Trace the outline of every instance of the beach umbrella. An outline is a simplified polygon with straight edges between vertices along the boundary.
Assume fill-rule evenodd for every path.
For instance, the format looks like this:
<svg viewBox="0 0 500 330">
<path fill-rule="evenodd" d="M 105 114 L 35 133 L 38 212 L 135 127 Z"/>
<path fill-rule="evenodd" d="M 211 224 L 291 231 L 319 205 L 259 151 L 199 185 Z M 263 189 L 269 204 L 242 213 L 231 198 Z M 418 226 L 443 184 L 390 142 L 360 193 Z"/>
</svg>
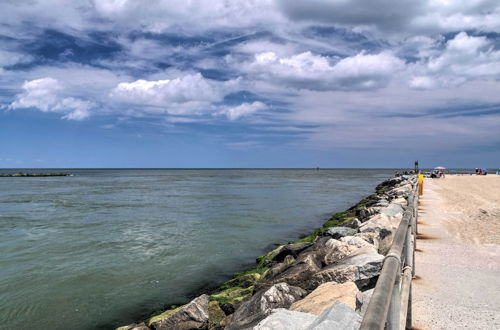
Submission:
<svg viewBox="0 0 500 330">
<path fill-rule="evenodd" d="M 447 168 L 440 166 L 434 168 L 440 170 L 444 170 Z"/>
</svg>

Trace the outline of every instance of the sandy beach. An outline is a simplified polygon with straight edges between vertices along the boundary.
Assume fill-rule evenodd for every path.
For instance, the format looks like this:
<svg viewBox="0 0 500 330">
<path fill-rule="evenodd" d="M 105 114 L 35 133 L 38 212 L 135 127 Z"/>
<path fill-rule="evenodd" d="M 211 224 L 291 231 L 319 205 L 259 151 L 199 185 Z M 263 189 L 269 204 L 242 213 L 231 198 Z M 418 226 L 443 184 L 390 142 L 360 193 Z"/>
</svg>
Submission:
<svg viewBox="0 0 500 330">
<path fill-rule="evenodd" d="M 419 217 L 419 234 L 417 242 L 416 263 L 417 278 L 414 282 L 413 297 L 413 310 L 414 326 L 419 329 L 500 329 L 500 176 L 490 176 L 450 175 L 443 179 L 426 179 L 424 185 L 424 195 L 420 198 Z"/>
</svg>

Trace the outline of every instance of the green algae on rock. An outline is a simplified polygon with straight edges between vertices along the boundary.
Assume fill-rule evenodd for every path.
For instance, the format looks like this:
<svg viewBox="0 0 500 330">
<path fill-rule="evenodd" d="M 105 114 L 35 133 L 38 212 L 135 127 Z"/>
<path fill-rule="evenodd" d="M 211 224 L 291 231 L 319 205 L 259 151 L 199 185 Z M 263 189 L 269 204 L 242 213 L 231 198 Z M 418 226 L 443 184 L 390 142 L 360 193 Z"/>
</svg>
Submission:
<svg viewBox="0 0 500 330">
<path fill-rule="evenodd" d="M 239 304 L 245 300 L 251 297 L 253 293 L 254 286 L 251 286 L 247 288 L 239 287 L 232 287 L 227 289 L 211 295 L 210 298 L 212 301 L 216 301 L 219 303 L 228 303 L 234 306 Z"/>
</svg>

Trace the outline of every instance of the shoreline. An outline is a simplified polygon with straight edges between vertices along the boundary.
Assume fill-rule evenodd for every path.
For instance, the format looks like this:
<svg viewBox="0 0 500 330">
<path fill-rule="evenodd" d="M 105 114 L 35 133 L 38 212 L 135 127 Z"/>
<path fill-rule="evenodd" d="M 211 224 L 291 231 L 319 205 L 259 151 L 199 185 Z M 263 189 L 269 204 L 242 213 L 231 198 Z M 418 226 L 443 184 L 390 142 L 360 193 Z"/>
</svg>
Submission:
<svg viewBox="0 0 500 330">
<path fill-rule="evenodd" d="M 313 244 L 317 239 L 325 236 L 328 230 L 341 225 L 347 225 L 356 226 L 357 216 L 368 216 L 371 214 L 362 214 L 371 206 L 377 203 L 382 195 L 394 186 L 393 182 L 395 178 L 393 177 L 382 181 L 376 186 L 373 193 L 365 197 L 350 207 L 343 211 L 337 212 L 327 218 L 321 227 L 315 229 L 307 234 L 301 234 L 297 240 L 283 244 L 268 244 L 276 246 L 276 248 L 268 251 L 255 259 L 255 263 L 249 264 L 240 271 L 235 273 L 229 280 L 219 285 L 211 286 L 203 286 L 194 290 L 187 294 L 188 301 L 182 305 L 166 303 L 163 305 L 167 308 L 150 312 L 138 318 L 136 323 L 118 327 L 116 330 L 139 330 L 156 329 L 153 323 L 171 315 L 176 313 L 181 307 L 188 306 L 196 300 L 198 296 L 210 296 L 210 303 L 217 302 L 220 311 L 224 312 L 224 316 L 231 315 L 242 302 L 247 301 L 256 293 L 256 287 L 257 283 L 272 267 L 273 260 L 282 248 L 289 245 Z M 207 329 L 224 329 L 219 325 L 213 324 Z M 224 318 L 221 314 L 218 318 Z M 374 286 L 374 282 L 369 284 Z"/>
</svg>

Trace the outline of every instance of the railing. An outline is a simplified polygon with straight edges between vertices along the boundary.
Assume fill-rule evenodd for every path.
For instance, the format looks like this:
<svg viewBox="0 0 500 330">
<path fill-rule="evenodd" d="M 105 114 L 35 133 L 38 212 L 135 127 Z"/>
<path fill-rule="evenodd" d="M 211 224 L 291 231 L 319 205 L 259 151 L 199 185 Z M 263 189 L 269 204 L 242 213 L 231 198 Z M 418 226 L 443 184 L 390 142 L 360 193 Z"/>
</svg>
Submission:
<svg viewBox="0 0 500 330">
<path fill-rule="evenodd" d="M 413 189 L 408 199 L 408 205 L 398 228 L 395 234 L 389 253 L 386 255 L 382 269 L 371 299 L 361 324 L 360 330 L 389 329 L 389 330 L 402 329 L 411 329 L 412 319 L 412 308 L 411 303 L 412 297 L 412 279 L 415 275 L 414 258 L 417 230 L 418 184 L 415 180 Z"/>
</svg>

